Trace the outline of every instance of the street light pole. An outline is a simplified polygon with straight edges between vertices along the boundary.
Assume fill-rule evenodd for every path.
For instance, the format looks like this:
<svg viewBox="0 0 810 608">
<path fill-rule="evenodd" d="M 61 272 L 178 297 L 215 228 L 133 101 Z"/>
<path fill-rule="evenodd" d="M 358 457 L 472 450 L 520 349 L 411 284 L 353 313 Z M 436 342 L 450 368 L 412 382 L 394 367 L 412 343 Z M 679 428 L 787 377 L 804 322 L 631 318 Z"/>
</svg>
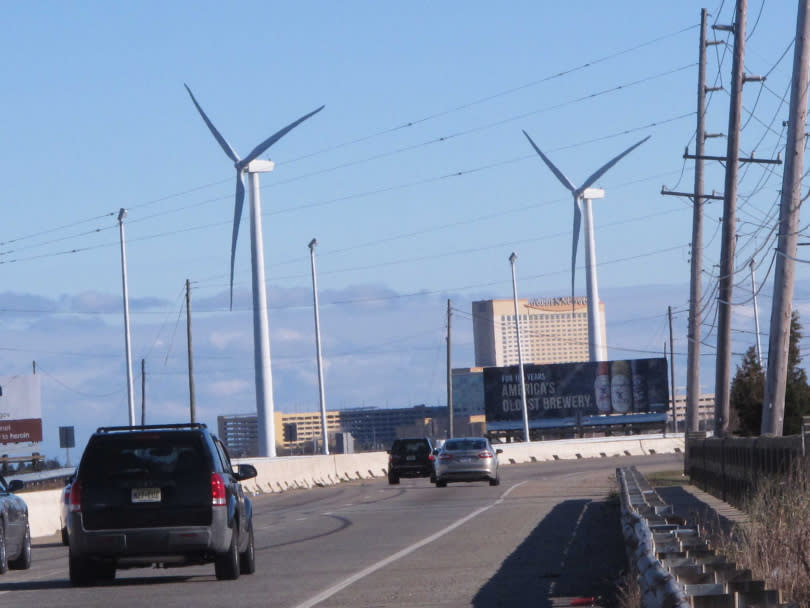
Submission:
<svg viewBox="0 0 810 608">
<path fill-rule="evenodd" d="M 120 240 L 122 275 L 125 340 L 126 367 L 127 377 L 127 390 L 129 426 L 135 426 L 134 395 L 132 369 L 130 335 L 128 290 L 127 269 L 124 228 L 123 221 L 127 214 L 126 209 L 120 208 L 118 217 Z"/>
<path fill-rule="evenodd" d="M 316 341 L 317 363 L 319 386 L 319 393 L 321 416 L 323 443 L 323 455 L 329 455 L 327 418 L 325 402 L 325 397 L 323 377 L 322 360 L 320 333 L 319 308 L 317 282 L 315 260 L 315 247 L 318 241 L 314 238 L 307 244 L 310 250 L 311 258 L 314 310 Z"/>
<path fill-rule="evenodd" d="M 509 258 L 511 266 L 515 319 L 515 328 L 517 341 L 521 392 L 523 416 L 523 421 L 525 442 L 530 442 L 530 438 L 526 392 L 524 373 L 524 369 L 521 340 L 519 324 L 519 317 L 518 300 L 516 284 L 515 263 L 517 256 L 513 251 Z"/>
</svg>

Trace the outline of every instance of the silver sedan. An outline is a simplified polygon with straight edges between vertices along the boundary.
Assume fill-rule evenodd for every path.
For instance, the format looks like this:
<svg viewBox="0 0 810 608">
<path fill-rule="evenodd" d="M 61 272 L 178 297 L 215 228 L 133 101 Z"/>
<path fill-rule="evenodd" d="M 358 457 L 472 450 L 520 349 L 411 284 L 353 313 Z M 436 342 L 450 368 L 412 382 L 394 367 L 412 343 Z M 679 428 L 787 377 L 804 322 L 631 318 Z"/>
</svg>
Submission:
<svg viewBox="0 0 810 608">
<path fill-rule="evenodd" d="M 464 437 L 447 439 L 441 448 L 437 451 L 434 463 L 435 469 L 435 483 L 437 487 L 446 487 L 448 482 L 465 481 L 488 481 L 490 485 L 495 486 L 500 483 L 498 455 L 503 451 L 499 449 L 493 449 L 488 439 L 484 437 Z"/>
</svg>

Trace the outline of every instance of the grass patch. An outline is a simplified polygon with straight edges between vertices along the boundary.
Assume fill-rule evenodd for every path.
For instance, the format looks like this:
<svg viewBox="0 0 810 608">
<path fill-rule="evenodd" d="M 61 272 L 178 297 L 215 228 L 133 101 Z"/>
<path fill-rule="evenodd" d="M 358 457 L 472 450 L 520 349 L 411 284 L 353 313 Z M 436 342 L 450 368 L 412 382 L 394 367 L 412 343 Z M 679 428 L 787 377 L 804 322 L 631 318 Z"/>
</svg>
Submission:
<svg viewBox="0 0 810 608">
<path fill-rule="evenodd" d="M 767 588 L 781 590 L 784 599 L 803 607 L 810 606 L 810 499 L 810 468 L 797 468 L 781 479 L 767 479 L 760 484 L 756 494 L 746 504 L 744 510 L 748 516 L 748 521 L 736 524 L 730 532 L 713 531 L 714 543 L 722 554 L 742 568 L 750 568 L 754 578 L 764 580 Z"/>
<path fill-rule="evenodd" d="M 653 487 L 677 486 L 688 485 L 690 482 L 689 478 L 684 475 L 682 470 L 673 470 L 669 471 L 658 471 L 644 475 L 645 477 Z"/>
</svg>

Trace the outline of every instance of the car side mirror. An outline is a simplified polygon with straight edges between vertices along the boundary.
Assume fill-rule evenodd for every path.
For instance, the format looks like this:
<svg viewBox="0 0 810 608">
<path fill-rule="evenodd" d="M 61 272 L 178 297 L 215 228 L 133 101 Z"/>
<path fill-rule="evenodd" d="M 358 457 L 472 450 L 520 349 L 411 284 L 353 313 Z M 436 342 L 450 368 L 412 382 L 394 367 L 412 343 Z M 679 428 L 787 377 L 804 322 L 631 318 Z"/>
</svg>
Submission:
<svg viewBox="0 0 810 608">
<path fill-rule="evenodd" d="M 496 454 L 502 454 L 503 452 L 503 450 L 501 449 L 496 449 Z"/>
<path fill-rule="evenodd" d="M 237 468 L 237 472 L 235 476 L 239 481 L 250 479 L 257 477 L 258 473 L 256 469 L 253 465 L 249 464 L 239 464 Z"/>
<path fill-rule="evenodd" d="M 22 480 L 15 479 L 8 482 L 8 488 L 9 492 L 16 492 L 24 488 L 25 484 Z"/>
</svg>

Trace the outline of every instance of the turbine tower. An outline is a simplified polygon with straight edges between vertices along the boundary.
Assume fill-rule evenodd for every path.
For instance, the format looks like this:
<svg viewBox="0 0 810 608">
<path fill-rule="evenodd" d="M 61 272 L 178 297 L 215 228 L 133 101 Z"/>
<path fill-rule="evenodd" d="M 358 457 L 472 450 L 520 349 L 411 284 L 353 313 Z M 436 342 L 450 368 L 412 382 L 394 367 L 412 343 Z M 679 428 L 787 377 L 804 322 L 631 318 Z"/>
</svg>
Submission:
<svg viewBox="0 0 810 608">
<path fill-rule="evenodd" d="M 254 344 L 254 361 L 256 390 L 259 456 L 276 456 L 270 349 L 264 264 L 260 193 L 258 173 L 273 171 L 274 165 L 273 161 L 257 159 L 266 150 L 295 127 L 321 110 L 322 106 L 286 126 L 256 146 L 245 158 L 241 159 L 215 127 L 200 106 L 188 86 L 184 85 L 203 120 L 227 156 L 233 161 L 236 172 L 236 188 L 230 264 L 230 309 L 233 304 L 233 284 L 235 253 L 245 194 L 244 173 L 248 174 L 249 180 L 253 308 Z"/>
<path fill-rule="evenodd" d="M 609 161 L 595 172 L 578 188 L 543 154 L 525 130 L 522 131 L 534 149 L 557 178 L 572 194 L 574 199 L 573 241 L 572 250 L 572 299 L 574 292 L 575 267 L 581 220 L 584 208 L 587 304 L 588 312 L 589 360 L 594 361 L 607 361 L 607 350 L 603 338 L 602 322 L 599 313 L 599 299 L 596 268 L 595 243 L 591 199 L 604 197 L 604 190 L 590 187 L 622 158 L 649 139 L 649 136 L 636 143 Z"/>
</svg>

